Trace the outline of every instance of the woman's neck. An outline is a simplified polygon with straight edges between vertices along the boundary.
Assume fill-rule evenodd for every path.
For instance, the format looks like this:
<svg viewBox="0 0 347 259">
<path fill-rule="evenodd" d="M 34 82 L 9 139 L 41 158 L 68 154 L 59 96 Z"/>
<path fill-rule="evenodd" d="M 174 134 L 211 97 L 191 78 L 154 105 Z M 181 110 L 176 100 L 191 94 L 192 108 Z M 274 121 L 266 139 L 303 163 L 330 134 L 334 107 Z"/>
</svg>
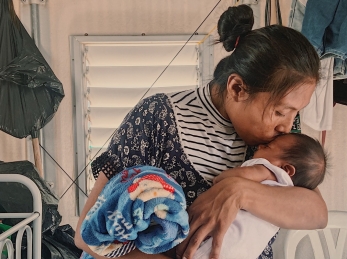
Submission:
<svg viewBox="0 0 347 259">
<path fill-rule="evenodd" d="M 211 99 L 213 104 L 218 111 L 224 118 L 229 120 L 229 118 L 225 110 L 225 105 L 224 107 L 225 102 L 224 97 L 224 93 L 222 94 L 221 95 L 218 88 L 220 87 L 216 84 L 211 84 L 209 85 L 210 89 Z"/>
</svg>

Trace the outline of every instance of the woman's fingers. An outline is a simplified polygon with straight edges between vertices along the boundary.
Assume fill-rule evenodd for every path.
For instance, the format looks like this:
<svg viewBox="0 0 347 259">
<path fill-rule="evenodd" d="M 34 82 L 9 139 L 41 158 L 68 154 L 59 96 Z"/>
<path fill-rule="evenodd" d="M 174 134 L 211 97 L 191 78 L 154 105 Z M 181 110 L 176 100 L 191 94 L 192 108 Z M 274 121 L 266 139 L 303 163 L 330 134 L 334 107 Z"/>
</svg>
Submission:
<svg viewBox="0 0 347 259">
<path fill-rule="evenodd" d="M 214 178 L 213 182 L 213 186 L 214 185 L 218 183 L 228 177 L 230 177 L 226 174 L 222 174 L 224 173 L 221 174 Z"/>
<path fill-rule="evenodd" d="M 226 178 L 229 177 L 236 176 L 232 174 L 235 170 L 238 170 L 239 167 L 237 167 L 237 169 L 235 168 L 233 168 L 225 170 L 213 179 L 213 184 L 216 184 Z"/>
<path fill-rule="evenodd" d="M 192 235 L 189 239 L 185 239 L 187 244 L 183 253 L 180 252 L 176 253 L 176 259 L 180 259 L 184 258 L 189 259 L 193 258 L 194 254 L 198 249 L 202 242 L 208 238 L 212 238 L 212 248 L 209 259 L 218 259 L 220 254 L 221 249 L 223 240 L 227 227 L 223 224 L 218 228 L 207 224 L 202 226 L 196 231 Z M 210 235 L 212 230 L 215 234 Z"/>
<path fill-rule="evenodd" d="M 179 258 L 184 258 L 189 259 L 193 258 L 194 254 L 197 250 L 202 242 L 206 239 L 207 236 L 209 236 L 210 229 L 211 228 L 206 225 L 201 227 L 193 233 L 189 239 L 186 239 L 187 243 L 187 245 L 183 253 L 181 254 L 179 254 L 177 255 L 182 257 L 176 257 Z"/>
<path fill-rule="evenodd" d="M 227 230 L 228 226 L 221 225 L 221 227 L 220 228 L 216 228 L 215 233 L 212 237 L 212 249 L 210 255 L 210 259 L 215 259 L 219 258 L 219 257 L 221 250 L 224 237 Z"/>
<path fill-rule="evenodd" d="M 235 217 L 240 208 L 239 199 L 240 194 L 234 183 L 237 182 L 237 179 L 229 177 L 224 179 L 199 196 L 188 209 L 188 211 L 190 218 L 190 231 L 188 236 L 185 241 L 180 244 L 176 251 L 177 258 L 184 258 L 188 259 L 192 258 L 197 249 L 207 236 L 211 236 L 214 238 L 213 243 L 213 248 L 211 254 L 214 258 L 218 258 L 225 233 Z"/>
<path fill-rule="evenodd" d="M 184 254 L 188 245 L 190 245 L 190 240 L 191 242 L 192 237 L 196 232 L 199 228 L 201 224 L 199 221 L 195 219 L 193 213 L 189 213 L 189 221 L 190 228 L 189 233 L 186 239 L 176 247 L 176 258 L 179 259 L 183 258 L 183 254 Z M 189 210 L 187 211 L 189 212 Z"/>
<path fill-rule="evenodd" d="M 205 240 L 209 233 L 207 225 L 208 221 L 208 216 L 204 215 L 210 212 L 206 210 L 201 211 L 199 199 L 204 197 L 199 196 L 195 202 L 190 206 L 188 210 L 189 218 L 189 222 L 190 228 L 189 233 L 186 239 L 182 243 L 177 246 L 176 251 L 176 259 L 187 258 L 191 258 L 203 240 Z"/>
</svg>

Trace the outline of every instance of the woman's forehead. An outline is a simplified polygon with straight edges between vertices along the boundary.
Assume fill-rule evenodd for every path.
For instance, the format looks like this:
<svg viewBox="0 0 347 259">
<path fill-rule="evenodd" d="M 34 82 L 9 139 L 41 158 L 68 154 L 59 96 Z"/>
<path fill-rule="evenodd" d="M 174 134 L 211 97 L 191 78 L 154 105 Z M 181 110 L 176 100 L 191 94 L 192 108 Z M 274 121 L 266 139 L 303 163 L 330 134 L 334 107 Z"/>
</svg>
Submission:
<svg viewBox="0 0 347 259">
<path fill-rule="evenodd" d="M 302 84 L 296 87 L 291 90 L 286 94 L 277 102 L 276 106 L 280 106 L 283 109 L 298 111 L 307 106 L 315 89 L 316 84 L 311 82 L 312 83 L 308 83 Z"/>
</svg>

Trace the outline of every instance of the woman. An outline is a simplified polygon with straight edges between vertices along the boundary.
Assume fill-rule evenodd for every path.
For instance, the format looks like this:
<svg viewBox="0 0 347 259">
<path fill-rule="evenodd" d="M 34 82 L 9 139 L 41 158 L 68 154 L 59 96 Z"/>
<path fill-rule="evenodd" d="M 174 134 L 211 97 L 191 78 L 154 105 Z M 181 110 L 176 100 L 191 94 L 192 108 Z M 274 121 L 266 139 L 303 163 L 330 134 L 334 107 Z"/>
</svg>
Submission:
<svg viewBox="0 0 347 259">
<path fill-rule="evenodd" d="M 238 166 L 243 162 L 247 145 L 256 145 L 269 142 L 280 134 L 289 132 L 295 117 L 300 110 L 307 105 L 318 81 L 319 60 L 315 51 L 308 41 L 298 32 L 281 26 L 271 26 L 252 31 L 253 15 L 251 8 L 242 5 L 237 7 L 231 7 L 222 14 L 218 23 L 219 40 L 227 51 L 233 52 L 218 64 L 212 81 L 207 86 L 192 90 L 169 94 L 160 94 L 143 99 L 126 117 L 116 132 L 107 151 L 94 161 L 92 165 L 94 176 L 98 178 L 83 210 L 77 228 L 75 242 L 82 250 L 90 251 L 79 235 L 79 228 L 86 214 L 95 202 L 103 187 L 111 177 L 125 168 L 139 164 L 145 164 L 161 167 L 179 182 L 185 192 L 190 214 L 190 232 L 188 237 L 176 250 L 176 258 L 191 258 L 202 241 L 208 236 L 213 236 L 213 248 L 210 258 L 217 258 L 225 232 L 239 210 L 244 209 L 265 220 L 280 227 L 301 229 L 320 228 L 327 224 L 327 208 L 318 190 L 313 191 L 297 187 L 270 187 L 244 179 L 231 177 L 223 180 L 210 188 L 213 178 L 224 170 Z M 135 249 L 123 258 L 169 258 L 164 255 L 146 255 Z M 262 258 L 272 258 L 271 246 L 263 251 Z"/>
</svg>

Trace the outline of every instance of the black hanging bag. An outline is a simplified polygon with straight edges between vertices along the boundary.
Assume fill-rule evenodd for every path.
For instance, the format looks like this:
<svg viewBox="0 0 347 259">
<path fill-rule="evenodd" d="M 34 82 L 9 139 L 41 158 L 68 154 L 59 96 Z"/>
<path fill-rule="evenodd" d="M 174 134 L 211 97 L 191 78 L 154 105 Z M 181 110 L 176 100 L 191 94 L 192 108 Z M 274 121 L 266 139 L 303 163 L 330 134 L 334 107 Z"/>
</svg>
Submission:
<svg viewBox="0 0 347 259">
<path fill-rule="evenodd" d="M 334 104 L 339 103 L 337 104 L 347 105 L 347 79 L 343 79 L 341 80 L 334 80 L 333 83 L 333 96 Z"/>
</svg>

